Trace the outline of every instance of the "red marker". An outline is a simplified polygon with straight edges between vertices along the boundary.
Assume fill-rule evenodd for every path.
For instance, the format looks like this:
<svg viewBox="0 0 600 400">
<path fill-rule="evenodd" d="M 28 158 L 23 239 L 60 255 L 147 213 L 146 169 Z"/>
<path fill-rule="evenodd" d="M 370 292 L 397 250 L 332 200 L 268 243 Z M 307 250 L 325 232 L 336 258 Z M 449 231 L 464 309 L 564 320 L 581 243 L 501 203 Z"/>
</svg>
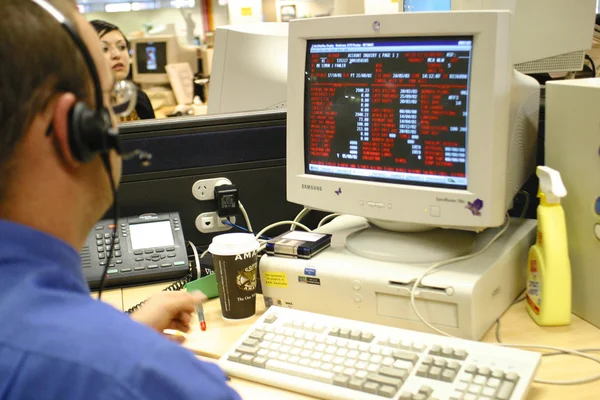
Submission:
<svg viewBox="0 0 600 400">
<path fill-rule="evenodd" d="M 200 323 L 201 330 L 204 331 L 206 330 L 206 324 L 205 320 L 203 307 L 202 304 L 198 304 L 197 307 L 197 312 Z"/>
</svg>

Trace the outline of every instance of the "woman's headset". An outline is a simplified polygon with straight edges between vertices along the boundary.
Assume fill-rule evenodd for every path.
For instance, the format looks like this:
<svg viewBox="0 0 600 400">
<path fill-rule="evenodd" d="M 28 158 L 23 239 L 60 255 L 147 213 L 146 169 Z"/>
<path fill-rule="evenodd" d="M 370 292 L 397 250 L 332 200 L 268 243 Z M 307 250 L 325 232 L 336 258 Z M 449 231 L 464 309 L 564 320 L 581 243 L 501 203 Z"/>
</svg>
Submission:
<svg viewBox="0 0 600 400">
<path fill-rule="evenodd" d="M 31 0 L 55 19 L 69 35 L 82 56 L 91 76 L 94 86 L 95 108 L 91 108 L 81 100 L 76 103 L 69 115 L 69 144 L 74 158 L 81 162 L 88 162 L 97 154 L 106 154 L 113 149 L 120 153 L 118 130 L 113 127 L 109 111 L 104 105 L 99 75 L 93 59 L 87 47 L 78 33 L 75 24 L 67 18 L 51 4 L 45 0 Z"/>
</svg>

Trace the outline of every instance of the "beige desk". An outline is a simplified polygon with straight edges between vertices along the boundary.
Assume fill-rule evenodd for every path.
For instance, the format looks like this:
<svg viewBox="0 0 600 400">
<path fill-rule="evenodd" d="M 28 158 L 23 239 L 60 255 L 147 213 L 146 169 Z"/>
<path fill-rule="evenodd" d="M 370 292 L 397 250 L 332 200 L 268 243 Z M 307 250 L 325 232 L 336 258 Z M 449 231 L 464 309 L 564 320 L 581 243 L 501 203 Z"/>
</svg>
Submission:
<svg viewBox="0 0 600 400">
<path fill-rule="evenodd" d="M 547 345 L 573 349 L 580 348 L 600 348 L 600 330 L 574 315 L 570 326 L 562 327 L 544 328 L 536 325 L 526 313 L 524 303 L 519 303 L 507 311 L 501 320 L 502 324 L 501 337 L 504 342 Z M 204 306 L 207 330 L 203 332 L 196 330 L 191 333 L 191 337 L 184 345 L 203 358 L 218 359 L 265 310 L 263 300 L 260 294 L 257 298 L 257 316 L 240 323 L 230 323 L 222 320 L 218 298 L 208 301 Z M 537 376 L 542 379 L 567 380 L 591 376 L 600 373 L 600 366 L 592 361 L 566 356 L 543 357 Z M 562 386 L 533 384 L 528 397 L 531 400 L 588 400 L 600 400 L 600 380 L 589 384 L 570 386 Z M 230 383 L 244 399 L 308 399 L 309 397 L 234 378 Z M 162 284 L 119 290 L 108 290 L 103 295 L 103 300 L 120 309 L 127 309 L 167 286 Z M 487 342 L 495 342 L 493 326 L 483 339 Z"/>
</svg>

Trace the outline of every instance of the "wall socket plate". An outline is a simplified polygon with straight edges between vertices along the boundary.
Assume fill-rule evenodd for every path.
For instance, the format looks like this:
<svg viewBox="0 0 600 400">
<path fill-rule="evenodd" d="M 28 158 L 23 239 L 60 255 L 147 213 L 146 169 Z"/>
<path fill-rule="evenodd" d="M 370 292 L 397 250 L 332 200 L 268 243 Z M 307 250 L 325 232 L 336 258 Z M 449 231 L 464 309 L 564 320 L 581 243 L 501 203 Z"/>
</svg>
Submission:
<svg viewBox="0 0 600 400">
<path fill-rule="evenodd" d="M 223 223 L 221 219 L 215 211 L 200 213 L 196 218 L 195 223 L 196 229 L 202 233 L 211 233 L 227 231 L 231 229 L 232 227 Z M 229 221 L 234 224 L 236 223 L 236 218 L 232 216 L 233 217 L 227 217 Z"/>
<path fill-rule="evenodd" d="M 192 194 L 196 199 L 201 201 L 214 200 L 214 187 L 222 185 L 231 185 L 232 183 L 229 179 L 220 177 L 222 178 L 215 178 L 199 180 L 194 183 L 192 187 Z"/>
</svg>

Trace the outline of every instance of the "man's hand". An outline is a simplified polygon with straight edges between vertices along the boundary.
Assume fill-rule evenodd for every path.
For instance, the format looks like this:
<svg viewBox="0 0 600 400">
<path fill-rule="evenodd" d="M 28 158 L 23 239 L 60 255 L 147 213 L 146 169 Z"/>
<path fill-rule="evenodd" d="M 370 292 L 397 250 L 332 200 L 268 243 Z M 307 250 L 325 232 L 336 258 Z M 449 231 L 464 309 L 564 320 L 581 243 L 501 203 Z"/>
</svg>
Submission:
<svg viewBox="0 0 600 400">
<path fill-rule="evenodd" d="M 162 333 L 164 329 L 175 329 L 187 333 L 190 329 L 191 314 L 196 311 L 196 305 L 207 300 L 207 297 L 201 292 L 188 293 L 184 291 L 170 292 L 172 291 L 165 291 L 156 294 L 146 301 L 140 309 L 131 314 L 131 318 Z M 184 339 L 178 336 L 169 336 L 177 341 L 183 341 Z"/>
</svg>

